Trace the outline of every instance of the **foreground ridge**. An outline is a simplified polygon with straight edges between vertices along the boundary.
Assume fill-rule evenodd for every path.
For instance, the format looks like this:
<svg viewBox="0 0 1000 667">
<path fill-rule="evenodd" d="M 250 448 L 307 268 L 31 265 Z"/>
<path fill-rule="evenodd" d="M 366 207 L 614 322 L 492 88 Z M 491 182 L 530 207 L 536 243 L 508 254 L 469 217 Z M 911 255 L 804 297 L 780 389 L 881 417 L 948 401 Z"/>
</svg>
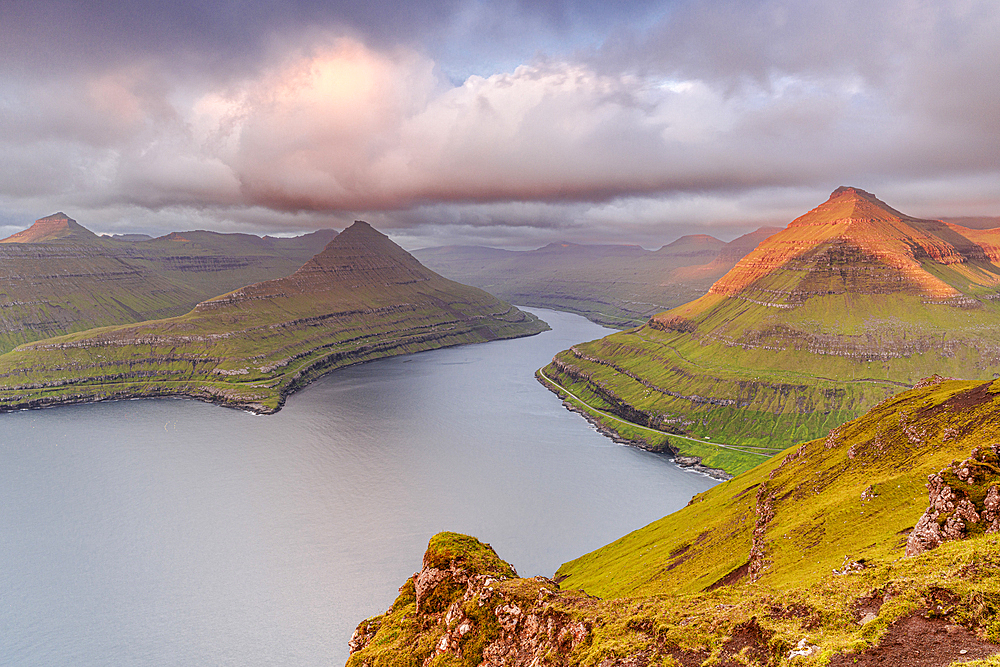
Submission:
<svg viewBox="0 0 1000 667">
<path fill-rule="evenodd" d="M 421 571 L 406 582 L 388 612 L 360 624 L 351 641 L 349 667 L 396 665 L 550 665 L 649 666 L 901 665 L 922 667 L 958 664 L 996 665 L 1000 657 L 1000 527 L 984 520 L 951 525 L 950 537 L 915 555 L 906 555 L 908 536 L 925 512 L 940 506 L 942 522 L 969 514 L 960 507 L 962 493 L 979 509 L 997 486 L 997 433 L 986 425 L 1000 421 L 1000 384 L 930 378 L 917 388 L 889 398 L 862 417 L 693 498 L 689 506 L 561 567 L 555 578 L 521 578 L 488 547 L 471 537 L 445 533 L 431 538 Z"/>
</svg>

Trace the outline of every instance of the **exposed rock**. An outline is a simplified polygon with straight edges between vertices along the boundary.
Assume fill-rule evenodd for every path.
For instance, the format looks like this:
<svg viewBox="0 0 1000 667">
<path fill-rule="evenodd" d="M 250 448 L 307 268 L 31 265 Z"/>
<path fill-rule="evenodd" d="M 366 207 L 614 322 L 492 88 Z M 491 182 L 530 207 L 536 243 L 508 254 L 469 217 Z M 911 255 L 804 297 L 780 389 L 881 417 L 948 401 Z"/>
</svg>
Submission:
<svg viewBox="0 0 1000 667">
<path fill-rule="evenodd" d="M 945 541 L 962 539 L 969 535 L 987 532 L 1000 532 L 1000 444 L 987 448 L 976 448 L 965 461 L 952 463 L 949 467 L 928 477 L 929 507 L 917 522 L 907 541 L 906 555 L 911 556 L 935 548 Z"/>
<path fill-rule="evenodd" d="M 753 533 L 749 557 L 748 576 L 751 582 L 759 579 L 771 564 L 767 557 L 767 542 L 765 536 L 767 526 L 774 517 L 774 510 L 773 503 L 775 498 L 774 494 L 769 491 L 766 483 L 761 483 L 756 496 L 756 511 L 757 519 Z"/>
<path fill-rule="evenodd" d="M 472 538 L 452 533 L 442 533 L 431 539 L 422 568 L 400 589 L 401 595 L 386 614 L 360 623 L 349 643 L 351 654 L 348 666 L 393 664 L 397 658 L 429 665 L 441 656 L 450 656 L 466 664 L 501 667 L 537 666 L 543 659 L 549 664 L 566 664 L 567 655 L 591 637 L 591 623 L 574 617 L 567 610 L 587 601 L 587 596 L 564 594 L 554 581 L 546 578 L 518 579 L 512 567 L 498 558 L 492 548 Z M 402 630 L 396 624 L 384 638 L 378 632 L 403 618 L 413 619 L 420 633 L 389 646 Z"/>
<path fill-rule="evenodd" d="M 810 643 L 807 638 L 803 638 L 798 643 L 795 648 L 790 651 L 787 657 L 789 661 L 793 660 L 810 657 L 819 653 L 820 650 L 818 646 Z"/>
</svg>

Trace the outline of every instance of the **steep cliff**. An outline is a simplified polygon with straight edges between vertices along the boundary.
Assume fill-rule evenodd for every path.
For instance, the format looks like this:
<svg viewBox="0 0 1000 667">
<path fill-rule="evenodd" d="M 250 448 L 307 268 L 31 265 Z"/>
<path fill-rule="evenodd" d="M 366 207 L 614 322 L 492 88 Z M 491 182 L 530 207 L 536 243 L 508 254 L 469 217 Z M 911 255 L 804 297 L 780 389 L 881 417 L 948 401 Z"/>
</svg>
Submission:
<svg viewBox="0 0 1000 667">
<path fill-rule="evenodd" d="M 857 415 L 894 392 L 934 373 L 965 378 L 990 378 L 1000 369 L 1000 265 L 993 263 L 995 231 L 969 230 L 937 221 L 916 219 L 896 211 L 869 193 L 853 188 L 838 188 L 827 202 L 789 224 L 740 260 L 699 299 L 656 316 L 643 326 L 559 353 L 545 373 L 574 393 L 591 397 L 595 406 L 624 416 L 623 406 L 644 426 L 729 444 L 784 446 L 816 436 Z M 683 452 L 685 443 L 678 438 L 671 446 Z"/>
<path fill-rule="evenodd" d="M 186 315 L 125 326 L 100 328 L 26 344 L 0 357 L 0 408 L 10 409 L 59 403 L 139 396 L 185 395 L 262 412 L 279 410 L 285 396 L 321 374 L 338 367 L 382 357 L 444 346 L 534 334 L 545 329 L 547 325 L 482 291 L 449 281 L 426 269 L 400 247 L 361 221 L 334 238 L 325 249 L 288 277 L 254 284 L 200 303 Z"/>
</svg>

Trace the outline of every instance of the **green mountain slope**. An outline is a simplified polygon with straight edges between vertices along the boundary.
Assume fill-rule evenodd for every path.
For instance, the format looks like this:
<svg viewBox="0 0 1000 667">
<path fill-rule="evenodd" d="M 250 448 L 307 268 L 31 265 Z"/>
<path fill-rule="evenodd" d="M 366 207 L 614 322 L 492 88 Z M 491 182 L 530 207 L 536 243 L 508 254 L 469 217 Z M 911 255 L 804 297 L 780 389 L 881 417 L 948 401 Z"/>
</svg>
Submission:
<svg viewBox="0 0 1000 667">
<path fill-rule="evenodd" d="M 100 328 L 27 344 L 0 356 L 0 409 L 122 397 L 184 395 L 263 412 L 277 411 L 287 394 L 333 368 L 377 358 L 444 346 L 534 334 L 545 329 L 547 325 L 478 289 L 451 282 L 430 271 L 386 237 L 360 221 L 333 239 L 324 249 L 289 277 L 254 284 L 203 302 L 183 316 L 124 326 Z"/>
<path fill-rule="evenodd" d="M 693 498 L 688 507 L 561 567 L 555 579 L 518 579 L 501 563 L 487 558 L 482 544 L 447 533 L 431 539 L 423 569 L 402 587 L 399 598 L 385 615 L 363 622 L 352 640 L 350 666 L 402 664 L 453 665 L 503 664 L 604 665 L 875 665 L 938 666 L 989 658 L 974 665 L 998 664 L 1000 621 L 1000 449 L 993 424 L 1000 423 L 1000 382 L 979 383 L 935 378 L 879 404 L 866 415 Z"/>
<path fill-rule="evenodd" d="M 728 444 L 782 447 L 815 437 L 860 414 L 883 398 L 933 373 L 968 378 L 991 378 L 1000 368 L 1000 266 L 993 240 L 1000 230 L 978 231 L 903 215 L 864 191 L 842 187 L 824 204 L 796 220 L 745 256 L 700 299 L 653 317 L 646 325 L 561 352 L 545 370 L 547 376 L 595 406 L 650 428 Z M 669 446 L 701 456 L 704 450 L 685 450 L 687 441 L 674 437 Z"/>
<path fill-rule="evenodd" d="M 0 242 L 0 352 L 5 352 L 22 343 L 96 327 L 135 322 L 184 314 L 201 301 L 248 284 L 289 275 L 315 254 L 336 234 L 330 229 L 292 239 L 262 239 L 251 235 L 193 232 L 134 242 L 99 237 L 62 213 L 57 213 Z"/>
<path fill-rule="evenodd" d="M 455 280 L 482 288 L 509 302 L 574 312 L 605 326 L 625 328 L 640 324 L 656 313 L 692 300 L 703 294 L 710 285 L 777 228 L 763 228 L 727 243 L 706 235 L 685 236 L 655 251 L 648 251 L 638 246 L 555 243 L 530 251 L 512 251 L 470 246 L 455 246 L 417 250 L 414 254 L 429 267 Z"/>
</svg>

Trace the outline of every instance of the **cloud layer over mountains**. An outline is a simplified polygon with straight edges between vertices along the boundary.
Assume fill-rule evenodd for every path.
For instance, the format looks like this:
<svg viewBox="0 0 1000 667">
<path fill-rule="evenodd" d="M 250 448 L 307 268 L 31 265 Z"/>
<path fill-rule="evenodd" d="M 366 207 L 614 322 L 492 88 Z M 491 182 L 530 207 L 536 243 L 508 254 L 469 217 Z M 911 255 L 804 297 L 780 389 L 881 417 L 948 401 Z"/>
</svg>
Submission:
<svg viewBox="0 0 1000 667">
<path fill-rule="evenodd" d="M 632 4 L 625 15 L 600 2 L 487 2 L 432 0 L 401 5 L 342 2 L 163 4 L 101 3 L 97 9 L 51 0 L 17 4 L 1 0 L 0 102 L 0 222 L 16 227 L 55 210 L 65 210 L 93 228 L 197 226 L 257 231 L 344 225 L 363 216 L 411 244 L 457 241 L 525 246 L 571 235 L 579 241 L 639 242 L 653 247 L 701 226 L 724 236 L 740 227 L 787 221 L 843 183 L 863 187 L 908 213 L 924 215 L 1000 215 L 1000 6 L 990 0 L 855 2 L 713 0 Z"/>
</svg>

